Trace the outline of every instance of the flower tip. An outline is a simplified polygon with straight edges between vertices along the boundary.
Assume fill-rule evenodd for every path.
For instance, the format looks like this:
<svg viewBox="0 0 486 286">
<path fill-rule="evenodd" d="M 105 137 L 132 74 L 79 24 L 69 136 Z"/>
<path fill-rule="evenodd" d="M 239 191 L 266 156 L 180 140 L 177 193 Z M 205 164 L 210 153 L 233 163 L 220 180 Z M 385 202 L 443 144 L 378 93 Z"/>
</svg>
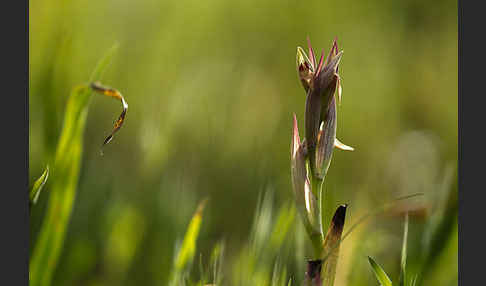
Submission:
<svg viewBox="0 0 486 286">
<path fill-rule="evenodd" d="M 347 151 L 354 151 L 354 148 L 350 146 L 348 146 L 339 141 L 336 137 L 335 139 L 334 146 L 335 147 L 342 150 Z"/>
<path fill-rule="evenodd" d="M 313 67 L 315 67 L 316 63 L 315 54 L 311 45 L 311 43 L 308 35 L 307 38 L 307 39 L 309 51 L 310 60 Z"/>
<path fill-rule="evenodd" d="M 342 49 L 340 52 L 336 54 L 335 59 L 336 57 L 338 64 L 344 52 Z"/>
<path fill-rule="evenodd" d="M 297 119 L 295 113 L 293 115 L 293 131 L 294 137 L 296 137 L 299 141 L 299 145 L 300 143 L 300 139 L 299 135 Z"/>
<path fill-rule="evenodd" d="M 343 54 L 343 51 L 340 52 L 336 54 L 330 61 L 328 65 L 328 67 L 326 67 L 326 70 L 330 68 L 336 72 L 341 59 Z M 331 53 L 332 55 L 332 52 Z"/>
<path fill-rule="evenodd" d="M 321 54 L 318 66 L 316 70 L 316 77 L 317 77 L 322 69 L 324 61 L 324 49 L 323 51 L 322 49 Z"/>
<path fill-rule="evenodd" d="M 312 48 L 310 38 L 309 36 L 306 37 L 307 41 L 308 49 L 311 50 Z"/>
<path fill-rule="evenodd" d="M 306 60 L 306 56 L 304 50 L 300 47 L 298 45 L 297 50 L 296 60 L 298 68 L 300 69 L 301 66 L 305 64 Z"/>
<path fill-rule="evenodd" d="M 336 54 L 338 53 L 338 48 L 337 39 L 338 39 L 336 35 L 333 41 L 332 51 Z"/>
</svg>

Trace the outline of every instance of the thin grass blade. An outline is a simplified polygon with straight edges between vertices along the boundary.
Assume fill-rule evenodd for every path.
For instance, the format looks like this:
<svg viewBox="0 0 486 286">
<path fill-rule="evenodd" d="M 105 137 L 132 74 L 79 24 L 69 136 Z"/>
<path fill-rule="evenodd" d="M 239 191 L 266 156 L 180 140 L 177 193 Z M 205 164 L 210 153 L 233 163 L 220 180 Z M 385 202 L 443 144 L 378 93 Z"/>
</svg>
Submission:
<svg viewBox="0 0 486 286">
<path fill-rule="evenodd" d="M 402 247 L 401 258 L 401 267 L 399 279 L 399 286 L 403 286 L 407 285 L 406 264 L 407 256 L 407 248 L 408 228 L 409 220 L 408 211 L 405 216 L 404 230 Z"/>
<path fill-rule="evenodd" d="M 225 243 L 226 242 L 222 241 L 218 243 L 217 243 L 213 250 L 211 254 L 210 260 L 210 264 L 212 268 L 213 272 L 213 281 L 214 285 L 220 285 L 222 281 L 223 275 L 222 269 L 223 263 L 224 253 Z"/>
<path fill-rule="evenodd" d="M 49 174 L 49 167 L 48 164 L 42 175 L 35 182 L 31 190 L 29 196 L 31 206 L 32 205 L 36 204 L 37 201 L 41 191 L 47 181 Z"/>
<path fill-rule="evenodd" d="M 372 258 L 368 256 L 368 259 L 372 269 L 380 285 L 385 286 L 392 286 L 392 282 L 388 276 L 382 268 L 382 267 L 377 264 Z"/>
<path fill-rule="evenodd" d="M 184 237 L 182 245 L 178 254 L 175 261 L 175 265 L 176 269 L 180 270 L 184 269 L 187 264 L 194 258 L 196 243 L 199 233 L 202 220 L 202 214 L 207 200 L 203 200 L 199 205 L 196 211 L 191 220 Z"/>
</svg>

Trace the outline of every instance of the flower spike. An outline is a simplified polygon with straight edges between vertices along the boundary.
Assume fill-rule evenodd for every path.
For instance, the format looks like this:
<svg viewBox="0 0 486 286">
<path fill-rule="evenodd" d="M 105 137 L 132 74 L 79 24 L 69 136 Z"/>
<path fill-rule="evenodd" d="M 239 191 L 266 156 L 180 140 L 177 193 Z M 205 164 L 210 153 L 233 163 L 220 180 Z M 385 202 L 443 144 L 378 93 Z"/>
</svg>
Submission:
<svg viewBox="0 0 486 286">
<path fill-rule="evenodd" d="M 318 77 L 321 71 L 323 66 L 324 54 L 324 50 L 322 50 L 321 55 L 318 66 L 317 68 L 315 77 Z"/>
<path fill-rule="evenodd" d="M 310 82 L 313 77 L 313 70 L 312 65 L 310 61 L 304 51 L 301 47 L 298 47 L 297 50 L 296 61 L 299 78 L 306 92 L 308 91 L 310 84 Z"/>
<path fill-rule="evenodd" d="M 354 151 L 354 148 L 350 146 L 348 146 L 339 141 L 338 138 L 335 138 L 334 147 L 340 149 L 340 150 L 349 151 Z"/>
<path fill-rule="evenodd" d="M 312 68 L 315 72 L 316 63 L 316 60 L 314 51 L 311 45 L 311 43 L 309 37 L 307 37 L 307 39 L 309 50 L 309 54 L 312 66 Z"/>
</svg>

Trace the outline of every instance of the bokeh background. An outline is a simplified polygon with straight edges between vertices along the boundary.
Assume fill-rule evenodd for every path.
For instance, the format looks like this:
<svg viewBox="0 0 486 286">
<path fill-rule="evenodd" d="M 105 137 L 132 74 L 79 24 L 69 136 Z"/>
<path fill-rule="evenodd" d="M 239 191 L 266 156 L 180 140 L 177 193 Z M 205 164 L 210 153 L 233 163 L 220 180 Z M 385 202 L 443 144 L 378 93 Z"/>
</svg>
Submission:
<svg viewBox="0 0 486 286">
<path fill-rule="evenodd" d="M 209 198 L 197 247 L 197 256 L 205 260 L 216 241 L 225 240 L 224 285 L 236 285 L 236 261 L 248 242 L 258 202 L 269 196 L 275 210 L 283 206 L 292 206 L 290 175 L 290 148 L 292 113 L 296 113 L 302 133 L 305 95 L 297 77 L 295 64 L 296 46 L 306 47 L 306 36 L 310 38 L 315 49 L 328 52 L 335 36 L 344 54 L 340 67 L 343 87 L 343 100 L 338 110 L 338 139 L 356 148 L 354 152 L 335 151 L 325 186 L 337 203 L 349 203 L 345 231 L 362 216 L 399 196 L 420 192 L 425 196 L 410 200 L 407 207 L 411 209 L 409 237 L 409 266 L 424 270 L 425 285 L 453 285 L 457 283 L 457 223 L 440 239 L 436 262 L 420 266 L 421 257 L 430 231 L 429 222 L 451 214 L 454 221 L 457 210 L 455 203 L 446 204 L 449 192 L 457 193 L 457 1 L 305 1 L 143 0 L 139 1 L 29 0 L 29 56 L 30 66 L 29 111 L 30 120 L 29 172 L 32 183 L 52 159 L 61 130 L 64 111 L 70 91 L 77 84 L 86 83 L 97 61 L 117 42 L 119 49 L 102 82 L 121 91 L 129 105 L 126 123 L 100 156 L 100 146 L 120 111 L 119 103 L 101 96 L 93 97 L 88 115 L 81 173 L 75 204 L 60 262 L 54 276 L 53 285 L 166 285 L 173 262 L 175 250 L 199 201 Z M 403 221 L 402 208 L 372 218 L 357 227 L 342 245 L 336 285 L 378 285 L 368 265 L 367 255 L 374 257 L 393 278 L 398 277 Z M 281 258 L 287 264 L 289 277 L 302 278 L 306 252 L 308 241 L 298 234 L 302 230 L 297 215 Z M 48 198 L 49 182 L 31 216 L 31 247 L 35 242 Z M 295 258 L 295 248 L 298 243 L 305 246 L 304 256 Z"/>
</svg>

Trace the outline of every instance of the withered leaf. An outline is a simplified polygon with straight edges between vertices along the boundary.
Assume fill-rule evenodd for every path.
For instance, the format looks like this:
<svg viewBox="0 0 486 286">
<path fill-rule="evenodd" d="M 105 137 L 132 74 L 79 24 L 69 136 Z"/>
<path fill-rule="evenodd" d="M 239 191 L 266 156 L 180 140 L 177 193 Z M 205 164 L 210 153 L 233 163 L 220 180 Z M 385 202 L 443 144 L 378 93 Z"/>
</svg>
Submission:
<svg viewBox="0 0 486 286">
<path fill-rule="evenodd" d="M 323 285 L 333 285 L 334 283 L 335 275 L 337 264 L 342 233 L 343 231 L 347 206 L 346 204 L 339 206 L 336 211 L 333 217 L 324 241 L 324 258 L 322 270 L 321 274 L 323 281 Z"/>
<path fill-rule="evenodd" d="M 124 122 L 126 115 L 128 107 L 128 105 L 121 93 L 117 90 L 109 87 L 104 86 L 99 82 L 93 82 L 95 83 L 91 83 L 91 87 L 94 91 L 107 96 L 112 97 L 121 101 L 123 108 L 123 109 L 120 115 L 116 121 L 114 125 L 113 129 L 111 133 L 104 141 L 102 145 L 102 147 L 109 143 L 113 138 L 114 134 L 120 129 Z"/>
</svg>

